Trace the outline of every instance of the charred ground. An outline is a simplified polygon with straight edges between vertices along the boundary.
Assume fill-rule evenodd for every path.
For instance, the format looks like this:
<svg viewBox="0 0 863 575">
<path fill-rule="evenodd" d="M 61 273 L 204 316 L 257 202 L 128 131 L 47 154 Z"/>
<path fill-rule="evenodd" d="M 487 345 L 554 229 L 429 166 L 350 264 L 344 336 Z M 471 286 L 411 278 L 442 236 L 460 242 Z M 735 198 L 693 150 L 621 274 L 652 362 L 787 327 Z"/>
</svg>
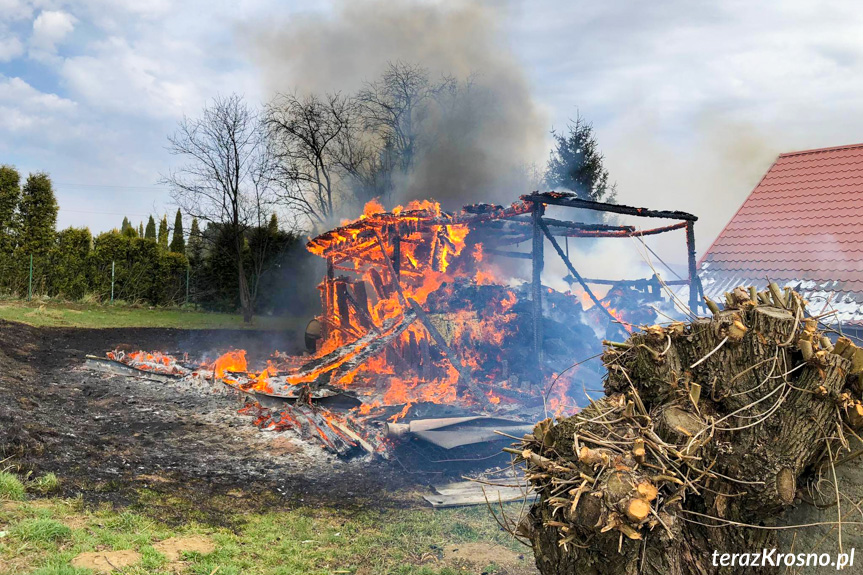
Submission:
<svg viewBox="0 0 863 575">
<path fill-rule="evenodd" d="M 38 328 L 16 323 L 0 322 L 0 430 L 0 459 L 6 458 L 22 472 L 53 472 L 62 477 L 64 496 L 82 495 L 88 501 L 132 502 L 141 488 L 172 494 L 183 493 L 206 511 L 210 497 L 241 489 L 255 496 L 243 498 L 241 505 L 271 505 L 275 500 L 332 503 L 347 509 L 374 500 L 377 506 L 407 506 L 419 501 L 413 486 L 429 482 L 429 475 L 405 473 L 396 462 L 347 462 L 305 451 L 300 444 L 259 432 L 247 418 L 236 414 L 237 399 L 184 392 L 151 382 L 93 373 L 80 368 L 85 355 L 125 346 L 148 349 L 181 349 L 197 355 L 233 346 L 264 354 L 276 349 L 295 353 L 299 337 L 294 333 L 144 328 L 108 329 Z M 217 507 L 210 511 L 214 519 L 225 516 Z"/>
</svg>

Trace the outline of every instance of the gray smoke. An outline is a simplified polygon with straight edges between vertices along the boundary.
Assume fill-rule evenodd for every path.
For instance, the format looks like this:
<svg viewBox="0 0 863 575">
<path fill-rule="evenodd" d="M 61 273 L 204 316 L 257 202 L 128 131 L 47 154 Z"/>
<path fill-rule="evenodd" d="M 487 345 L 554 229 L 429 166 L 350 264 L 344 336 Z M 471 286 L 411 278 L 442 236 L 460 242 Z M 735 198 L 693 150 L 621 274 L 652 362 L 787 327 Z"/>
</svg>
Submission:
<svg viewBox="0 0 863 575">
<path fill-rule="evenodd" d="M 241 31 L 269 94 L 289 91 L 354 93 L 381 75 L 389 62 L 399 61 L 424 66 L 432 78 L 451 76 L 462 82 L 472 79 L 469 93 L 435 123 L 435 139 L 420 153 L 409 181 L 399 182 L 398 200 L 435 198 L 450 210 L 479 201 L 508 203 L 533 185 L 527 164 L 546 160 L 548 119 L 534 100 L 525 73 L 502 36 L 499 9 L 473 1 L 459 1 L 436 4 L 425 4 L 403 0 L 351 0 L 338 2 L 330 15 L 308 14 L 247 25 Z"/>
</svg>

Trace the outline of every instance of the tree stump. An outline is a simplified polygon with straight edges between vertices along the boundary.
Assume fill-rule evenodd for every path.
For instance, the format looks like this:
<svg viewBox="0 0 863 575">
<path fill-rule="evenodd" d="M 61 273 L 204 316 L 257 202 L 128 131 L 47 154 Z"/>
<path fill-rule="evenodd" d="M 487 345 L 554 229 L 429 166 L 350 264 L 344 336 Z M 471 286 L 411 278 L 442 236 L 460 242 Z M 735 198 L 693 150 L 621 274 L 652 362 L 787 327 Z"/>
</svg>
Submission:
<svg viewBox="0 0 863 575">
<path fill-rule="evenodd" d="M 842 426 L 859 429 L 863 424 L 859 377 L 863 367 L 863 351 L 844 337 L 834 346 L 805 315 L 805 303 L 799 295 L 772 287 L 762 292 L 738 288 L 726 296 L 725 310 L 713 304 L 713 318 L 643 328 L 624 343 L 608 344 L 603 359 L 606 369 L 605 396 L 574 416 L 561 420 L 540 422 L 518 447 L 528 478 L 541 497 L 519 524 L 519 533 L 531 542 L 542 575 L 695 575 L 769 572 L 772 568 L 714 566 L 714 553 L 748 553 L 775 546 L 776 531 L 754 528 L 779 516 L 798 496 L 798 490 L 831 452 L 835 457 L 843 450 Z"/>
</svg>

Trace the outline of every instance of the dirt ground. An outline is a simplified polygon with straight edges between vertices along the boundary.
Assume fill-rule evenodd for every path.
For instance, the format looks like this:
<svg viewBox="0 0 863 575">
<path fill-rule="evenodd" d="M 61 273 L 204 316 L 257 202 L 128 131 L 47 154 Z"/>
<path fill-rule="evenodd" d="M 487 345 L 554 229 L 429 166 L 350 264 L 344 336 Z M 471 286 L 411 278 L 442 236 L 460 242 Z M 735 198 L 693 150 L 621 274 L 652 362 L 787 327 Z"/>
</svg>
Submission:
<svg viewBox="0 0 863 575">
<path fill-rule="evenodd" d="M 197 498 L 205 512 L 210 494 L 227 494 L 237 487 L 260 495 L 262 504 L 271 496 L 310 504 L 317 500 L 349 507 L 374 498 L 380 505 L 411 505 L 420 502 L 416 487 L 429 483 L 435 476 L 405 471 L 396 462 L 375 460 L 342 461 L 303 444 L 256 430 L 248 417 L 236 415 L 237 399 L 182 391 L 146 381 L 91 372 L 82 368 L 85 354 L 99 354 L 119 346 L 149 350 L 186 351 L 194 355 L 215 354 L 233 347 L 247 349 L 251 358 L 265 357 L 274 350 L 298 353 L 299 335 L 291 332 L 278 333 L 222 330 L 37 328 L 15 323 L 0 323 L 0 460 L 11 456 L 20 469 L 37 473 L 54 472 L 63 477 L 64 495 L 82 495 L 86 500 L 123 502 L 141 487 L 172 494 L 181 489 L 186 496 Z"/>
</svg>

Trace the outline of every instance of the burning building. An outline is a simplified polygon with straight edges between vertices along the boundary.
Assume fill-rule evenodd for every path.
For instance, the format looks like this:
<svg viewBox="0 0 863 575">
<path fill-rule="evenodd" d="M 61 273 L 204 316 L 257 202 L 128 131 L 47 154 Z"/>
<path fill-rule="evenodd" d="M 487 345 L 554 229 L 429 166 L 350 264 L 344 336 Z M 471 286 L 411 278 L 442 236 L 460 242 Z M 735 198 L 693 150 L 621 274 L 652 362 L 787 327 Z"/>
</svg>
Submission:
<svg viewBox="0 0 863 575">
<path fill-rule="evenodd" d="M 243 351 L 232 351 L 205 365 L 186 365 L 169 356 L 114 354 L 111 359 L 169 377 L 196 377 L 225 384 L 248 399 L 245 409 L 262 428 L 298 430 L 340 453 L 358 448 L 385 453 L 392 439 L 412 434 L 447 450 L 489 440 L 494 429 L 516 433 L 543 413 L 558 413 L 587 405 L 589 389 L 599 387 L 600 373 L 579 361 L 599 355 L 604 334 L 658 321 L 655 310 L 643 303 L 663 300 L 662 291 L 674 298 L 673 286 L 688 285 L 692 310 L 697 307 L 698 282 L 695 273 L 694 216 L 683 212 L 654 210 L 581 200 L 571 193 L 529 193 L 508 207 L 480 203 L 449 214 L 433 201 L 412 202 L 389 211 L 373 200 L 359 218 L 309 240 L 307 249 L 326 260 L 327 272 L 319 286 L 322 311 L 305 333 L 309 357 L 275 355 L 257 369 L 251 369 Z M 569 238 L 637 238 L 676 230 L 685 230 L 690 278 L 665 282 L 659 277 L 617 281 L 582 277 L 568 255 Z M 671 224 L 651 229 L 548 217 L 549 206 L 563 214 L 572 209 L 677 221 Z M 542 285 L 545 251 L 549 244 L 567 268 L 573 290 L 561 292 Z"/>
</svg>

